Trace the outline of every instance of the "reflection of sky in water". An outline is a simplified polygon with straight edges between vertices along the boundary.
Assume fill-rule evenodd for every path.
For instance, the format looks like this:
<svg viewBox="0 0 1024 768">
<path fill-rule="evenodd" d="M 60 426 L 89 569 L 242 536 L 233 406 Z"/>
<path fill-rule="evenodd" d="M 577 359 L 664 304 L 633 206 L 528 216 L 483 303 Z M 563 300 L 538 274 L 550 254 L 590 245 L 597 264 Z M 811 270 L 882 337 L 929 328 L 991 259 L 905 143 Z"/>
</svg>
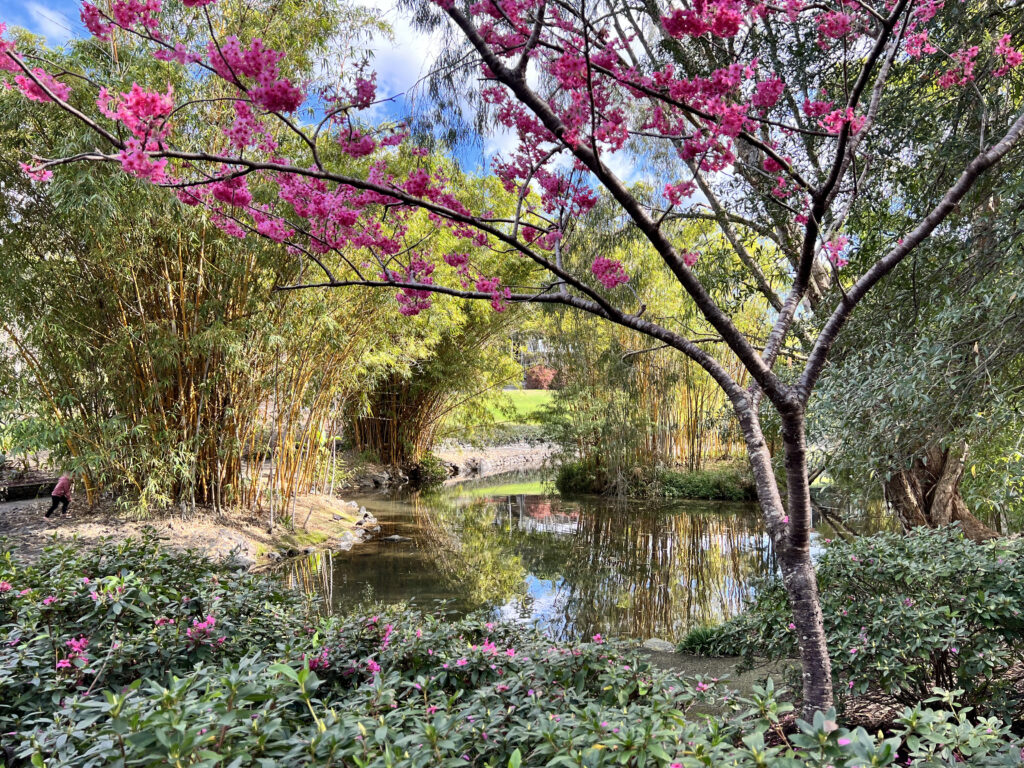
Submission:
<svg viewBox="0 0 1024 768">
<path fill-rule="evenodd" d="M 525 579 L 527 599 L 513 599 L 496 608 L 495 615 L 505 621 L 536 622 L 543 627 L 548 625 L 552 616 L 556 613 L 563 584 L 561 580 L 552 581 L 538 578 L 532 574 L 527 574 Z"/>
<path fill-rule="evenodd" d="M 541 488 L 493 481 L 461 486 L 436 495 L 407 498 L 372 497 L 360 500 L 380 519 L 383 536 L 398 534 L 411 540 L 403 543 L 376 541 L 357 547 L 350 553 L 292 564 L 291 580 L 322 596 L 332 609 L 343 610 L 359 602 L 369 589 L 376 600 L 392 603 L 411 600 L 429 612 L 435 600 L 451 600 L 459 611 L 484 608 L 507 620 L 536 622 L 555 637 L 589 636 L 598 632 L 609 636 L 678 639 L 693 626 L 716 623 L 735 615 L 753 594 L 755 580 L 776 568 L 771 546 L 754 506 L 721 503 L 615 504 L 603 499 L 564 499 L 540 494 Z M 817 535 L 811 545 L 817 555 L 824 545 Z"/>
</svg>

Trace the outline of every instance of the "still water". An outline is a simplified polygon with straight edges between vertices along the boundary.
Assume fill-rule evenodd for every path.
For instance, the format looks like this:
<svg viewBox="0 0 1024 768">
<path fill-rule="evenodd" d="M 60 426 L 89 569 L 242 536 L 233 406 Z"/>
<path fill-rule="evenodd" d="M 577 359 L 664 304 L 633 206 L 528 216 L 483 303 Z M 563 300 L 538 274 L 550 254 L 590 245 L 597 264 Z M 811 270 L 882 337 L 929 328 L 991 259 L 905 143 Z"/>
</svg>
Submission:
<svg viewBox="0 0 1024 768">
<path fill-rule="evenodd" d="M 288 563 L 288 579 L 322 601 L 326 610 L 341 611 L 367 599 L 387 603 L 411 601 L 423 610 L 435 610 L 439 600 L 458 612 L 485 608 L 506 619 L 535 622 L 551 635 L 563 639 L 597 634 L 625 638 L 679 640 L 691 627 L 718 623 L 736 614 L 753 591 L 754 580 L 776 569 L 774 554 L 755 505 L 716 502 L 620 503 L 598 498 L 563 499 L 535 477 L 501 476 L 452 486 L 431 493 L 357 498 L 381 522 L 381 536 L 346 553 L 321 553 Z M 409 540 L 393 543 L 382 539 L 395 534 Z"/>
</svg>

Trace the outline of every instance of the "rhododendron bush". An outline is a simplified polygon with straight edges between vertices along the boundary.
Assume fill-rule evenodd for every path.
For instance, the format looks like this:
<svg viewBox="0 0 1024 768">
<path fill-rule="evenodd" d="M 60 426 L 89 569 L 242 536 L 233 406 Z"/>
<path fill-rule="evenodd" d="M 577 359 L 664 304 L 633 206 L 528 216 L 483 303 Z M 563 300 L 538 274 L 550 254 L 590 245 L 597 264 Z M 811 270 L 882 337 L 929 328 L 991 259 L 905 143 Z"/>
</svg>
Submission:
<svg viewBox="0 0 1024 768">
<path fill-rule="evenodd" d="M 0 752 L 5 766 L 170 765 L 432 767 L 436 766 L 645 765 L 663 768 L 686 765 L 850 767 L 863 764 L 913 766 L 953 765 L 966 754 L 976 766 L 1020 766 L 1021 743 L 1006 723 L 957 707 L 952 711 L 907 707 L 885 736 L 837 724 L 834 711 L 819 713 L 774 747 L 764 743 L 794 707 L 770 684 L 741 697 L 722 680 L 655 670 L 641 652 L 593 635 L 578 642 L 553 642 L 540 631 L 480 614 L 463 617 L 398 608 L 356 610 L 344 617 L 318 616 L 308 600 L 271 575 L 257 575 L 163 546 L 152 535 L 90 549 L 73 544 L 48 546 L 32 565 L 7 548 L 0 552 L 0 724 Z"/>
<path fill-rule="evenodd" d="M 7 40 L 0 49 L 0 63 L 12 88 L 85 121 L 97 135 L 97 149 L 66 158 L 33 158 L 25 170 L 41 182 L 67 163 L 96 160 L 117 164 L 130 176 L 172 189 L 184 205 L 206 207 L 226 233 L 271 238 L 320 269 L 321 277 L 302 285 L 393 289 L 404 314 L 428 312 L 436 292 L 489 302 L 497 312 L 520 300 L 570 306 L 647 335 L 693 359 L 726 391 L 743 431 L 767 525 L 778 547 L 804 666 L 804 704 L 809 710 L 831 705 L 829 662 L 808 547 L 810 508 L 804 434 L 805 407 L 836 336 L 861 298 L 946 220 L 980 177 L 1013 149 L 1024 127 L 1019 88 L 1021 58 L 1012 3 L 954 3 L 947 0 L 845 0 L 841 2 L 726 0 L 648 3 L 642 11 L 617 0 L 439 0 L 423 10 L 463 40 L 486 114 L 515 140 L 513 148 L 492 160 L 492 171 L 517 202 L 514 214 L 495 214 L 486 200 L 472 207 L 401 124 L 373 122 L 374 108 L 381 99 L 373 73 L 357 66 L 330 72 L 322 83 L 297 82 L 286 71 L 288 53 L 233 35 L 217 0 L 107 0 L 82 5 L 82 19 L 96 38 L 119 41 L 203 83 L 217 83 L 221 96 L 192 101 L 157 81 L 105 89 L 101 72 L 84 79 L 47 69 L 45 60 Z M 937 101 L 967 99 L 974 119 L 935 128 L 935 137 L 964 131 L 955 177 L 935 189 L 905 231 L 879 233 L 867 253 L 845 227 L 865 194 L 886 194 L 871 175 L 880 155 L 912 164 L 920 148 L 895 125 L 926 124 Z M 650 316 L 632 298 L 629 266 L 602 254 L 565 254 L 573 227 L 604 195 L 615 201 L 622 222 L 640 232 L 677 282 L 680 299 L 690 300 L 751 378 L 745 386 L 671 318 Z M 775 311 L 758 344 L 748 339 L 702 283 L 701 272 L 713 265 L 698 243 L 676 243 L 665 222 L 700 217 L 719 229 Z M 780 497 L 759 420 L 762 398 L 781 415 L 788 499 Z M 529 283 L 510 286 L 466 254 L 482 246 L 535 267 Z M 773 367 L 795 329 L 805 347 L 805 370 L 783 380 Z M 410 237 L 410 221 L 420 211 L 457 240 L 456 248 L 434 249 L 431 238 Z M 201 143 L 180 127 L 184 113 L 205 114 L 223 128 L 221 140 Z M 783 258 L 784 291 L 765 275 L 749 251 L 767 243 Z M 886 99 L 891 87 L 911 82 L 919 91 L 896 106 Z M 644 188 L 632 189 L 617 169 L 633 167 L 646 176 Z"/>
</svg>

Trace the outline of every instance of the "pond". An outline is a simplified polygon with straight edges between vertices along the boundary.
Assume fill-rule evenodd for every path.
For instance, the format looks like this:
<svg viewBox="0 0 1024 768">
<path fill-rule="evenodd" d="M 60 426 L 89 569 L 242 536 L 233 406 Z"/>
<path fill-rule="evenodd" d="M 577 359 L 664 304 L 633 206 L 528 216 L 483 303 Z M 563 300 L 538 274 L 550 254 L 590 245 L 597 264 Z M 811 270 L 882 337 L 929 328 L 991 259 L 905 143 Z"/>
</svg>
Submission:
<svg viewBox="0 0 1024 768">
<path fill-rule="evenodd" d="M 449 486 L 431 493 L 356 498 L 376 516 L 382 527 L 381 538 L 357 546 L 350 552 L 324 552 L 287 563 L 288 581 L 315 595 L 329 611 L 342 611 L 366 600 L 393 603 L 411 601 L 425 610 L 437 610 L 437 601 L 448 601 L 447 609 L 461 612 L 484 608 L 505 619 L 535 622 L 553 637 L 564 639 L 598 634 L 622 638 L 679 640 L 692 627 L 719 623 L 735 615 L 753 593 L 755 580 L 776 569 L 774 552 L 755 505 L 718 502 L 619 502 L 598 498 L 561 498 L 536 477 L 501 476 Z M 394 534 L 408 539 L 396 542 L 382 540 Z M 816 531 L 815 540 L 831 533 Z"/>
</svg>

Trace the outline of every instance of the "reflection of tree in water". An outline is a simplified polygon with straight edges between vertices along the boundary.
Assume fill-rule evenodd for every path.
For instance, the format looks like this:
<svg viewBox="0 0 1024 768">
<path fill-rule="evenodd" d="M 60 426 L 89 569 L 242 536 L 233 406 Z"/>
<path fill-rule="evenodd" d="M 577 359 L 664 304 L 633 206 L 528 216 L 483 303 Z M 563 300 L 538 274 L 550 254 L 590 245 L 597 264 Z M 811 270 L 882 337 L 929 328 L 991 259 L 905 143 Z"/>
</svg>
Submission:
<svg viewBox="0 0 1024 768">
<path fill-rule="evenodd" d="M 773 567 L 773 556 L 754 515 L 747 510 L 710 511 L 709 507 L 688 508 L 665 513 L 599 507 L 581 511 L 573 549 L 559 571 L 563 581 L 557 615 L 550 618 L 560 634 L 588 633 L 599 630 L 622 636 L 678 638 L 693 626 L 720 622 L 738 613 L 750 591 L 750 581 Z"/>
<path fill-rule="evenodd" d="M 285 581 L 289 587 L 298 589 L 310 597 L 321 611 L 331 613 L 334 596 L 334 553 L 330 551 L 320 551 L 306 557 L 291 559 L 287 564 L 283 574 Z"/>
<path fill-rule="evenodd" d="M 426 609 L 434 599 L 455 599 L 454 608 L 465 610 L 489 605 L 502 607 L 507 612 L 540 619 L 554 635 L 585 636 L 598 632 L 620 636 L 677 638 L 694 625 L 719 622 L 739 612 L 752 579 L 774 568 L 771 552 L 753 511 L 743 505 L 687 504 L 660 513 L 636 505 L 625 508 L 594 499 L 571 501 L 528 494 L 471 499 L 443 494 L 417 495 L 381 509 L 385 527 L 413 539 L 399 544 L 377 541 L 361 544 L 349 553 L 322 553 L 293 561 L 283 569 L 290 583 L 323 601 L 326 609 L 346 609 L 363 597 L 365 588 L 384 603 L 414 599 Z"/>
<path fill-rule="evenodd" d="M 521 605 L 523 614 L 538 613 L 555 634 L 570 635 L 598 632 L 637 637 L 678 637 L 695 625 L 719 622 L 739 612 L 752 579 L 773 568 L 772 552 L 752 510 L 738 505 L 692 505 L 665 512 L 618 508 L 597 501 L 571 502 L 537 496 L 511 496 L 483 505 L 478 502 L 469 510 L 431 504 L 422 508 L 423 527 L 442 532 L 447 540 L 461 539 L 461 545 L 445 547 L 456 554 L 456 561 L 446 566 L 454 573 L 474 572 L 469 578 L 477 598 L 502 603 L 515 595 L 509 564 L 523 564 L 535 578 L 552 583 L 550 588 L 533 580 L 534 589 Z M 502 569 L 499 577 L 489 578 L 482 571 L 495 565 Z M 487 509 L 490 523 L 483 525 Z"/>
<path fill-rule="evenodd" d="M 433 550 L 432 560 L 438 571 L 466 600 L 470 606 L 476 607 L 524 595 L 526 570 L 508 535 L 494 525 L 494 504 L 480 498 L 460 506 L 456 501 L 439 496 L 422 497 L 416 494 L 411 501 L 420 534 Z"/>
</svg>

